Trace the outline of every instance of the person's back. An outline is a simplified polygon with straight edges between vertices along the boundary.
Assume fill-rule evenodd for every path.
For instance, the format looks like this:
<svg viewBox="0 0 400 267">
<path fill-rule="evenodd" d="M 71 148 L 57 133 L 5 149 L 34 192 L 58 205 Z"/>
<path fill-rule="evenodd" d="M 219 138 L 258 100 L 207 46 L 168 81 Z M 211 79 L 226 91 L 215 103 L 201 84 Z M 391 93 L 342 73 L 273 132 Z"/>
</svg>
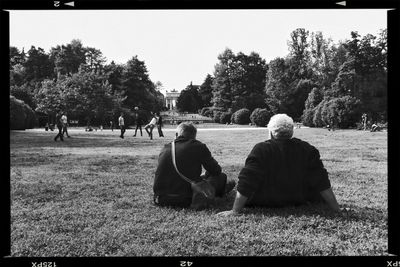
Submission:
<svg viewBox="0 0 400 267">
<path fill-rule="evenodd" d="M 201 173 L 203 164 L 207 167 L 208 171 L 215 175 L 219 175 L 221 171 L 221 168 L 218 164 L 212 157 L 206 145 L 197 140 L 179 136 L 175 141 L 176 163 L 179 170 L 182 174 L 196 182 L 200 180 Z M 156 195 L 175 194 L 184 197 L 191 198 L 192 192 L 190 184 L 181 178 L 175 170 L 172 162 L 171 147 L 171 143 L 165 145 L 159 156 L 158 166 L 156 172 L 153 190 Z"/>
<path fill-rule="evenodd" d="M 135 122 L 137 125 L 141 125 L 143 124 L 141 114 L 140 116 L 139 112 L 136 112 L 135 115 Z"/>
<path fill-rule="evenodd" d="M 317 149 L 306 142 L 296 138 L 292 138 L 294 125 L 293 119 L 285 114 L 275 114 L 270 120 L 267 127 L 270 139 L 255 145 L 245 161 L 245 165 L 240 172 L 238 178 L 237 194 L 231 210 L 219 213 L 222 215 L 228 215 L 240 213 L 245 206 L 256 206 L 277 207 L 297 205 L 306 203 L 308 201 L 325 201 L 332 210 L 339 211 L 339 206 L 333 193 L 326 169 L 324 167 Z"/>
<path fill-rule="evenodd" d="M 210 151 L 206 145 L 196 139 L 197 129 L 190 123 L 181 123 L 177 128 L 177 137 L 173 142 L 175 145 L 175 160 L 177 171 L 173 163 L 172 150 L 172 143 L 166 144 L 160 153 L 153 186 L 154 196 L 154 202 L 156 205 L 167 206 L 190 207 L 197 209 L 208 206 L 208 202 L 207 198 L 221 197 L 230 192 L 235 185 L 235 181 L 227 181 L 227 176 L 223 173 L 221 168 L 217 161 L 213 158 Z M 207 172 L 202 176 L 202 166 Z M 179 175 L 182 174 L 185 178 Z M 205 186 L 204 189 L 201 185 Z M 207 190 L 203 191 L 206 187 Z M 208 193 L 202 194 L 207 191 Z"/>
<path fill-rule="evenodd" d="M 245 167 L 241 170 L 239 177 L 238 190 L 249 191 L 254 187 L 255 191 L 251 192 L 252 196 L 247 203 L 248 205 L 279 206 L 303 204 L 308 201 L 314 201 L 320 199 L 319 192 L 324 190 L 330 187 L 327 173 L 320 159 L 318 150 L 308 143 L 296 138 L 282 140 L 274 139 L 259 143 L 255 146 L 247 158 Z M 261 182 L 254 182 L 257 178 Z M 258 161 L 253 163 L 252 161 Z"/>
<path fill-rule="evenodd" d="M 61 115 L 56 115 L 56 123 L 57 127 L 63 127 L 63 120 Z"/>
</svg>

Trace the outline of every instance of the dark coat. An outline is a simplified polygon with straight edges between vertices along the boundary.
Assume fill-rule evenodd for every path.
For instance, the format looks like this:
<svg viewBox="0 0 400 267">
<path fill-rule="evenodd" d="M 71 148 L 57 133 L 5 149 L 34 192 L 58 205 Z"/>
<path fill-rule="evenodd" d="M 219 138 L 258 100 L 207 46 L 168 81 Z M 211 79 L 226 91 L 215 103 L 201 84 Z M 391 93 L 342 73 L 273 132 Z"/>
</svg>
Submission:
<svg viewBox="0 0 400 267">
<path fill-rule="evenodd" d="M 136 125 L 143 125 L 143 117 L 138 111 L 135 115 L 135 121 Z"/>
<path fill-rule="evenodd" d="M 176 164 L 180 172 L 191 180 L 199 181 L 203 166 L 208 173 L 216 176 L 221 174 L 221 168 L 217 161 L 212 157 L 211 153 L 205 144 L 197 140 L 184 138 L 180 136 L 175 140 L 176 144 Z M 177 195 L 183 198 L 192 197 L 192 191 L 189 183 L 181 178 L 176 172 L 172 162 L 171 149 L 171 143 L 167 143 L 163 148 L 159 156 L 157 169 L 155 175 L 153 190 L 155 195 L 161 196 L 164 195 Z"/>
<path fill-rule="evenodd" d="M 319 151 L 313 146 L 304 141 L 296 138 L 285 140 L 269 140 L 256 144 L 246 159 L 245 165 L 240 172 L 237 190 L 243 195 L 250 199 L 246 202 L 250 205 L 273 206 L 278 206 L 302 204 L 308 201 L 320 199 L 318 193 L 331 187 L 330 182 L 328 178 L 328 174 L 321 161 Z"/>
</svg>

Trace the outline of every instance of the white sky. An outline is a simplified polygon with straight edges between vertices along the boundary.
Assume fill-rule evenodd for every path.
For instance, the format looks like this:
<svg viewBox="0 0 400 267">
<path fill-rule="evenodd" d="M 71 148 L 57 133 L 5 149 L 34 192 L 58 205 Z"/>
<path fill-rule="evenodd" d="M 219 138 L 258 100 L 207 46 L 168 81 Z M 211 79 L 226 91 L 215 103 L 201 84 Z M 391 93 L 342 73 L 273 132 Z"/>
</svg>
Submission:
<svg viewBox="0 0 400 267">
<path fill-rule="evenodd" d="M 10 11 L 10 45 L 28 51 L 31 46 L 40 47 L 49 52 L 51 47 L 69 43 L 74 39 L 80 39 L 84 46 L 94 47 L 102 51 L 108 62 L 125 63 L 135 55 L 146 64 L 152 82 L 160 81 L 166 90 L 182 90 L 191 82 L 200 86 L 208 73 L 213 74 L 215 64 L 218 62 L 217 56 L 227 48 L 232 49 L 234 53 L 242 52 L 246 54 L 255 51 L 268 62 L 277 57 L 285 57 L 288 53 L 287 43 L 291 32 L 297 28 L 304 28 L 312 32 L 321 31 L 326 38 L 331 37 L 336 44 L 340 40 L 350 39 L 350 31 L 358 31 L 362 36 L 368 33 L 377 35 L 379 30 L 387 27 L 387 10 L 348 10 L 340 9 L 326 10 L 102 10 Z"/>
</svg>

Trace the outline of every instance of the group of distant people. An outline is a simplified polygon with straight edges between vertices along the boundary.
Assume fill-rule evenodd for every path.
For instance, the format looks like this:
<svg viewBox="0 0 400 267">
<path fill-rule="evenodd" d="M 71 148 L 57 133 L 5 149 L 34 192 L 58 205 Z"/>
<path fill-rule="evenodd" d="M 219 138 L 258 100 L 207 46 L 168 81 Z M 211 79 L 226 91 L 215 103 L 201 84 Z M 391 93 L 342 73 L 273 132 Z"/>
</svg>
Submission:
<svg viewBox="0 0 400 267">
<path fill-rule="evenodd" d="M 365 113 L 363 113 L 361 117 L 361 127 L 358 129 L 361 129 L 365 131 L 369 129 L 370 129 L 371 132 L 381 131 L 382 129 L 383 128 L 376 123 L 372 123 L 368 121 L 368 115 Z M 335 123 L 334 119 L 331 119 L 329 123 L 329 124 L 325 125 L 329 132 L 330 131 L 334 131 L 336 127 L 335 126 L 336 123 Z"/>
<path fill-rule="evenodd" d="M 164 137 L 164 135 L 162 131 L 163 121 L 162 122 L 162 117 L 159 112 L 151 112 L 152 117 L 149 123 L 144 126 L 144 130 L 146 131 L 149 136 L 151 141 L 153 138 L 153 128 L 157 128 L 159 136 L 160 137 Z M 139 131 L 140 129 L 140 135 L 143 136 L 142 128 L 143 122 L 143 120 L 138 110 L 138 107 L 135 107 L 135 121 L 136 125 L 135 132 L 133 136 L 134 137 L 136 137 L 138 129 Z M 120 138 L 124 139 L 124 135 L 126 131 L 126 127 L 125 123 L 124 114 L 122 111 L 118 120 L 118 125 L 121 131 Z"/>
<path fill-rule="evenodd" d="M 152 141 L 153 137 L 153 132 L 154 128 L 157 128 L 159 137 L 164 137 L 162 129 L 163 125 L 163 121 L 162 117 L 159 112 L 151 112 L 151 116 L 150 122 L 143 127 Z M 64 135 L 70 138 L 68 131 L 68 120 L 66 112 L 61 112 L 56 114 L 56 126 L 58 129 L 58 134 L 54 137 L 54 141 L 60 140 L 64 142 Z M 136 125 L 135 132 L 133 137 L 136 137 L 138 129 L 140 131 L 140 135 L 143 136 L 142 128 L 143 124 L 143 119 L 139 111 L 138 107 L 135 107 L 135 121 Z M 124 138 L 124 135 L 126 131 L 126 127 L 125 123 L 124 114 L 122 111 L 118 120 L 118 125 L 120 129 L 121 133 L 120 134 L 120 138 Z M 52 131 L 51 125 L 47 123 L 45 127 L 46 132 L 50 128 Z M 113 132 L 114 128 L 114 124 L 112 120 L 110 122 L 110 128 Z M 86 127 L 86 131 L 91 131 L 94 129 L 89 125 Z M 101 131 L 103 129 L 102 124 L 100 127 Z"/>
<path fill-rule="evenodd" d="M 68 120 L 67 115 L 64 111 L 64 113 L 58 113 L 56 116 L 56 125 L 58 129 L 58 132 L 54 139 L 54 141 L 57 141 L 59 139 L 62 141 L 64 141 L 64 135 L 65 133 L 67 137 L 70 138 L 70 136 L 68 133 L 67 126 L 68 128 Z"/>
<path fill-rule="evenodd" d="M 368 128 L 368 119 L 367 119 L 368 117 L 366 113 L 363 113 L 362 116 L 361 120 L 363 129 L 365 132 Z M 382 127 L 381 127 L 375 123 L 372 123 L 371 128 L 370 126 L 370 131 L 372 132 L 381 131 L 382 129 Z"/>
</svg>

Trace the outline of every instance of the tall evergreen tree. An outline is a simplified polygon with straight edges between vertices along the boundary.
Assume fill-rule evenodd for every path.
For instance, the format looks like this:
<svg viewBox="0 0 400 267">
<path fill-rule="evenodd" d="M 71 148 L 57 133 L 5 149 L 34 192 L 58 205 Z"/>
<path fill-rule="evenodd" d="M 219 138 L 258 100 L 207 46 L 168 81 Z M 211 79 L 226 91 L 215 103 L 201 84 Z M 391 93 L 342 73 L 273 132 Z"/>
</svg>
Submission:
<svg viewBox="0 0 400 267">
<path fill-rule="evenodd" d="M 213 88 L 212 87 L 213 81 L 213 77 L 209 74 L 208 73 L 203 83 L 200 85 L 199 90 L 199 95 L 201 96 L 202 102 L 204 107 L 208 107 L 212 105 L 212 99 L 213 95 L 212 92 Z"/>
</svg>

